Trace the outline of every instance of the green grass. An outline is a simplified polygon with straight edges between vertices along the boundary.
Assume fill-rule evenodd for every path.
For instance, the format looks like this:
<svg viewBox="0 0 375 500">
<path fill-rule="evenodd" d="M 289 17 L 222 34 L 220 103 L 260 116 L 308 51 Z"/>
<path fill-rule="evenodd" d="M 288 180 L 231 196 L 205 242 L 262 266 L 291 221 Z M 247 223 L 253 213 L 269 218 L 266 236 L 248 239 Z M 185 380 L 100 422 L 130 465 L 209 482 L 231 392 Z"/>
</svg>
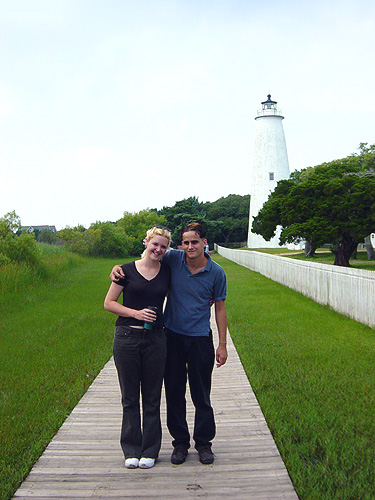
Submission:
<svg viewBox="0 0 375 500">
<path fill-rule="evenodd" d="M 375 362 L 375 330 L 326 308 L 293 291 L 229 261 L 219 256 L 214 257 L 226 270 L 228 282 L 227 312 L 229 328 L 249 379 L 301 500 L 373 500 L 375 496 Z"/>
<path fill-rule="evenodd" d="M 22 265 L 16 263 L 0 264 L 0 304 L 2 312 L 8 305 L 13 306 L 19 298 L 19 293 L 26 301 L 29 294 L 29 290 L 37 286 L 45 287 L 49 277 L 52 278 L 58 274 L 60 270 L 64 270 L 78 264 L 82 259 L 76 254 L 69 253 L 63 246 L 54 246 L 43 244 L 37 244 L 41 255 L 41 264 L 36 266 Z"/>
<path fill-rule="evenodd" d="M 11 496 L 49 442 L 111 355 L 115 317 L 104 311 L 103 301 L 110 282 L 107 276 L 115 261 L 102 259 L 84 259 L 70 254 L 61 249 L 43 249 L 43 271 L 8 265 L 0 269 L 2 289 L 0 327 L 1 331 L 0 376 L 0 499 L 5 500 Z"/>
<path fill-rule="evenodd" d="M 332 252 L 326 251 L 317 252 L 313 258 L 309 258 L 305 256 L 303 252 L 293 255 L 282 255 L 287 257 L 310 262 L 314 262 L 334 265 L 334 256 Z M 367 253 L 365 250 L 357 251 L 357 255 L 356 259 L 350 259 L 350 266 L 353 268 L 367 270 L 375 271 L 375 260 L 368 260 Z"/>
<path fill-rule="evenodd" d="M 334 263 L 334 254 L 331 252 L 324 249 L 318 249 L 314 256 L 315 257 L 306 257 L 303 251 L 297 251 L 289 250 L 285 248 L 253 249 L 241 248 L 241 250 L 250 251 L 254 251 L 276 255 L 280 255 L 284 257 L 296 259 L 310 262 L 314 262 L 333 265 Z M 353 268 L 375 271 L 375 260 L 368 260 L 367 254 L 366 250 L 358 250 L 356 259 L 350 259 L 350 266 Z"/>
<path fill-rule="evenodd" d="M 278 255 L 281 254 L 287 254 L 292 252 L 292 251 L 284 247 L 276 248 L 262 248 L 252 249 L 245 247 L 243 247 L 238 250 L 251 251 L 255 251 L 263 253 L 274 254 Z"/>
<path fill-rule="evenodd" d="M 373 500 L 375 496 L 375 418 L 375 331 L 328 309 L 291 290 L 218 256 L 214 256 L 227 272 L 228 294 L 227 306 L 230 331 L 245 369 L 301 500 Z M 12 494 L 111 355 L 114 316 L 105 312 L 102 305 L 109 284 L 108 273 L 117 260 L 84 259 L 58 249 L 44 247 L 43 252 L 43 266 L 41 270 L 3 266 L 0 270 L 1 297 L 0 342 L 0 499 L 7 500 Z"/>
</svg>

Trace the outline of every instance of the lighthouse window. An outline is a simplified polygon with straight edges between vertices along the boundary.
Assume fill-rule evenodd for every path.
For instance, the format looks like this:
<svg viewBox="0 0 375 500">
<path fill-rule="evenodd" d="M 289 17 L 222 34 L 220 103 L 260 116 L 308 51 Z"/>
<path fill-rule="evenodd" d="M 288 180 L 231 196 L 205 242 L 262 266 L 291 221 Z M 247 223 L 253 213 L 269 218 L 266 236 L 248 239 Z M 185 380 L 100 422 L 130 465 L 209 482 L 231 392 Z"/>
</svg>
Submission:
<svg viewBox="0 0 375 500">
<path fill-rule="evenodd" d="M 269 180 L 272 181 L 274 180 L 274 172 L 269 172 Z"/>
</svg>

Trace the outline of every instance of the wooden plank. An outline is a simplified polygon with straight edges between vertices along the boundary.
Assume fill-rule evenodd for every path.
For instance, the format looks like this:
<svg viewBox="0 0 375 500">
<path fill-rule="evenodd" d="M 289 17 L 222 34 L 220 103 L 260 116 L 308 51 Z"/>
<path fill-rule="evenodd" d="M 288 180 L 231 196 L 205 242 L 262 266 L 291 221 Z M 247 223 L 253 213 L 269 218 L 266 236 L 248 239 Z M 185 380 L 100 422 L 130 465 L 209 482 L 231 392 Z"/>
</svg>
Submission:
<svg viewBox="0 0 375 500">
<path fill-rule="evenodd" d="M 226 499 L 231 496 L 237 500 L 298 500 L 287 472 L 244 371 L 236 351 L 229 336 L 228 341 L 229 358 L 227 364 L 219 369 L 214 369 L 212 395 L 212 402 L 215 412 L 217 431 L 213 444 L 213 450 L 216 456 L 214 465 L 200 465 L 197 452 L 191 448 L 185 464 L 177 466 L 170 463 L 171 439 L 165 425 L 165 397 L 161 404 L 163 431 L 162 447 L 159 458 L 154 468 L 149 470 L 129 470 L 124 467 L 124 461 L 119 443 L 122 410 L 116 370 L 112 358 L 106 365 L 58 432 L 14 496 L 18 500 L 34 499 L 38 500 L 104 498 L 113 499 L 172 499 L 177 500 L 204 498 Z M 188 397 L 187 417 L 191 429 L 194 419 L 194 409 Z M 216 325 L 212 324 L 214 335 L 217 339 Z"/>
</svg>

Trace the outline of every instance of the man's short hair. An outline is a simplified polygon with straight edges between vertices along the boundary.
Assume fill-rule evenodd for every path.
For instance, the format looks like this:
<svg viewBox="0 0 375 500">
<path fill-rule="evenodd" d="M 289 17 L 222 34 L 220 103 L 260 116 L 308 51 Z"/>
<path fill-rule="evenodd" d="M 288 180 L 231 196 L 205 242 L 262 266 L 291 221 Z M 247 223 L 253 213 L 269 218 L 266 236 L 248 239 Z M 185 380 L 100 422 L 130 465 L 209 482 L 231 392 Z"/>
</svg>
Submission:
<svg viewBox="0 0 375 500">
<path fill-rule="evenodd" d="M 200 223 L 194 222 L 188 224 L 182 228 L 180 233 L 181 241 L 183 238 L 183 234 L 187 232 L 192 231 L 198 234 L 201 239 L 205 239 L 206 237 L 206 230 Z"/>
</svg>

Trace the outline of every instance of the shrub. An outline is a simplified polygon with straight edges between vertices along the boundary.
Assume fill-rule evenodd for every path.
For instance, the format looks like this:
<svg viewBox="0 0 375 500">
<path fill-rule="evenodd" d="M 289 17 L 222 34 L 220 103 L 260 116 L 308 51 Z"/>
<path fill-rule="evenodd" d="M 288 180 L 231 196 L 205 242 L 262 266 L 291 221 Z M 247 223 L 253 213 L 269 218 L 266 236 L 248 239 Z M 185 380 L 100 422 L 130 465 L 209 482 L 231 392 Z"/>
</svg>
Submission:
<svg viewBox="0 0 375 500">
<path fill-rule="evenodd" d="M 126 257 L 133 252 L 135 238 L 128 236 L 122 228 L 110 222 L 96 222 L 90 226 L 89 230 L 83 230 L 80 228 L 66 228 L 58 232 L 58 237 L 64 242 L 68 249 L 82 256 L 122 257 Z"/>
<path fill-rule="evenodd" d="M 38 239 L 39 242 L 44 243 L 51 244 L 55 243 L 56 239 L 56 236 L 51 230 L 47 229 L 43 229 L 40 233 Z"/>
<path fill-rule="evenodd" d="M 131 238 L 125 233 L 123 229 L 110 222 L 97 222 L 91 225 L 87 233 L 94 234 L 95 242 L 92 255 L 96 256 L 113 257 L 126 257 L 129 253 L 132 243 Z"/>
<path fill-rule="evenodd" d="M 35 267 L 40 267 L 41 263 L 40 252 L 32 234 L 29 234 L 24 232 L 19 236 L 15 236 L 12 232 L 8 232 L 5 237 L 0 237 L 0 252 L 8 258 L 12 262 L 20 263 L 23 262 Z"/>
</svg>

